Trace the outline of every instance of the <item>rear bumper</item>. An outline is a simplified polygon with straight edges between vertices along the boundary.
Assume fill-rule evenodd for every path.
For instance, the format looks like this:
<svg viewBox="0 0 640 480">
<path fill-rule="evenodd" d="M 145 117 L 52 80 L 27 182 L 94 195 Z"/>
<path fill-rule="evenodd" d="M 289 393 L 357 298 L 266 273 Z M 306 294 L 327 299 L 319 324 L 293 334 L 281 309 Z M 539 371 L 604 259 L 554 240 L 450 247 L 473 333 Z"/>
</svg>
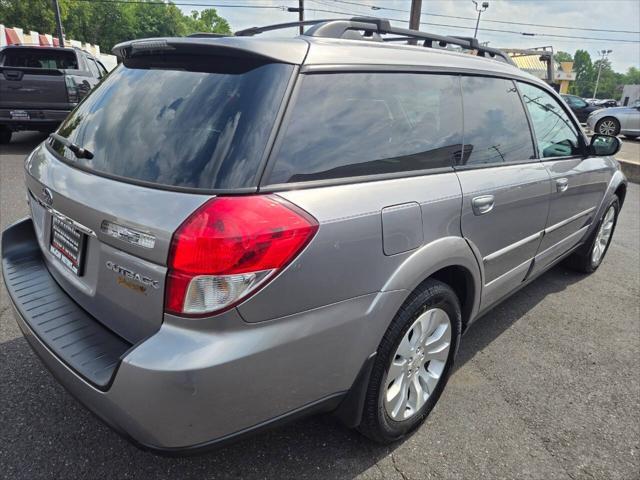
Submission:
<svg viewBox="0 0 640 480">
<path fill-rule="evenodd" d="M 71 112 L 72 106 L 68 109 L 59 110 L 41 109 L 35 109 L 31 108 L 23 109 L 18 108 L 12 109 L 0 108 L 0 125 L 5 125 L 15 130 L 36 130 L 54 127 L 60 124 L 67 116 Z M 29 119 L 20 119 L 12 118 L 11 112 L 15 110 L 21 110 L 26 111 L 29 115 Z"/>
<path fill-rule="evenodd" d="M 38 331 L 31 310 L 15 292 L 16 268 L 2 269 L 16 313 L 17 322 L 31 346 L 54 375 L 75 397 L 113 428 L 146 448 L 166 453 L 198 451 L 313 410 L 333 409 L 351 386 L 365 360 L 374 352 L 388 322 L 406 296 L 406 292 L 398 291 L 366 295 L 280 319 L 254 324 L 244 322 L 235 309 L 203 322 L 167 317 L 159 331 L 146 340 L 123 352 L 108 384 L 103 387 L 96 384 L 55 348 L 50 339 Z M 37 244 L 30 219 L 26 219 L 6 229 L 2 237 L 2 262 L 16 250 L 16 242 Z M 39 255 L 39 250 L 22 256 Z"/>
</svg>

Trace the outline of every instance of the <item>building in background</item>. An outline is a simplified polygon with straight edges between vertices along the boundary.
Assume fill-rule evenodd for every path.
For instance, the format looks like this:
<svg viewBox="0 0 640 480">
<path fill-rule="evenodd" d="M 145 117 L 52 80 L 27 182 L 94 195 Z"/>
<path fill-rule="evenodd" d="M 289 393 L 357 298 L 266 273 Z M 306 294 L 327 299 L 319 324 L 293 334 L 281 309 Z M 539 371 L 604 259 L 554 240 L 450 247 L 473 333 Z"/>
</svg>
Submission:
<svg viewBox="0 0 640 480">
<path fill-rule="evenodd" d="M 559 64 L 553 59 L 554 53 L 552 47 L 548 46 L 529 49 L 512 49 L 506 48 L 501 50 L 508 54 L 519 68 L 543 80 L 554 87 L 560 93 L 568 93 L 570 83 L 576 79 L 576 74 L 573 70 L 573 62 L 562 62 Z"/>
<path fill-rule="evenodd" d="M 636 101 L 640 100 L 640 85 L 636 84 L 629 85 L 624 85 L 623 88 L 620 102 L 618 103 L 622 106 L 627 106 L 633 105 Z"/>
<path fill-rule="evenodd" d="M 0 47 L 8 45 L 29 45 L 52 46 L 59 46 L 59 39 L 50 35 L 32 31 L 28 33 L 17 27 L 6 27 L 0 23 Z M 100 60 L 108 71 L 112 70 L 117 64 L 117 60 L 114 55 L 104 54 L 100 52 L 100 46 L 81 42 L 76 40 L 65 38 L 65 44 L 74 47 L 87 51 Z"/>
</svg>

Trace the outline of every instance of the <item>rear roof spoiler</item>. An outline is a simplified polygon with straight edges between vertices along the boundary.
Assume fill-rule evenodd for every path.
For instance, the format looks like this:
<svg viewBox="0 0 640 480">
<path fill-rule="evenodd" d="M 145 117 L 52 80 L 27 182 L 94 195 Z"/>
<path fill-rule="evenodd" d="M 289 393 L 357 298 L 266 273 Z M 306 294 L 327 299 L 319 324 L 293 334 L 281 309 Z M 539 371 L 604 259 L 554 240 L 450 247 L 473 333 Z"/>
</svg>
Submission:
<svg viewBox="0 0 640 480">
<path fill-rule="evenodd" d="M 280 63 L 302 64 L 309 46 L 306 41 L 299 39 L 257 39 L 253 40 L 230 37 L 198 36 L 189 37 L 169 38 L 153 38 L 123 42 L 113 47 L 112 52 L 121 59 L 131 58 L 140 55 L 159 55 L 175 53 L 201 55 L 215 55 L 241 57 Z"/>
</svg>

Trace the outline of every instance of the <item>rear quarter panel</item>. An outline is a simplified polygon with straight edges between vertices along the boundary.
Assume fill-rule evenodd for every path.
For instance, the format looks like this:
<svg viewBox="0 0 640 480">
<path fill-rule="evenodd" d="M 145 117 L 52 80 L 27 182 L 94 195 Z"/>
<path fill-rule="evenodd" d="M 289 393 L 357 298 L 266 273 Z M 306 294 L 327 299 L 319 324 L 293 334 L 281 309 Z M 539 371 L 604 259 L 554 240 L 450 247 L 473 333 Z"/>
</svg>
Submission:
<svg viewBox="0 0 640 480">
<path fill-rule="evenodd" d="M 460 238 L 460 220 L 461 200 L 460 185 L 454 172 L 425 176 L 279 192 L 281 196 L 306 210 L 317 219 L 320 225 L 317 235 L 300 256 L 263 290 L 237 308 L 247 322 L 258 322 L 277 318 L 375 292 L 398 289 L 413 289 L 424 277 L 417 280 L 415 271 L 428 272 L 429 264 L 418 264 L 409 270 L 405 263 L 418 252 L 446 237 Z M 386 256 L 383 247 L 383 232 L 382 209 L 415 202 L 420 206 L 422 242 L 410 250 Z M 385 236 L 394 233 L 385 231 Z M 424 255 L 422 261 L 428 261 Z"/>
</svg>

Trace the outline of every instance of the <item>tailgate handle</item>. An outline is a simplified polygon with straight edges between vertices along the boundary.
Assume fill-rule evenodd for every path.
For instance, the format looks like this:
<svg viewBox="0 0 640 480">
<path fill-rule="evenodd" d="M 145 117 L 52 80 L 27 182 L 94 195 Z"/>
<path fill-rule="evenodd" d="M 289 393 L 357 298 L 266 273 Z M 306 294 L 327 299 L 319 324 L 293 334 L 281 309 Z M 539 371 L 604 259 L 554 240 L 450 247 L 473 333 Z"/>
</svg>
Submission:
<svg viewBox="0 0 640 480">
<path fill-rule="evenodd" d="M 484 195 L 482 196 L 474 197 L 472 200 L 472 208 L 475 215 L 482 215 L 488 213 L 493 209 L 494 205 L 494 195 Z"/>
</svg>

